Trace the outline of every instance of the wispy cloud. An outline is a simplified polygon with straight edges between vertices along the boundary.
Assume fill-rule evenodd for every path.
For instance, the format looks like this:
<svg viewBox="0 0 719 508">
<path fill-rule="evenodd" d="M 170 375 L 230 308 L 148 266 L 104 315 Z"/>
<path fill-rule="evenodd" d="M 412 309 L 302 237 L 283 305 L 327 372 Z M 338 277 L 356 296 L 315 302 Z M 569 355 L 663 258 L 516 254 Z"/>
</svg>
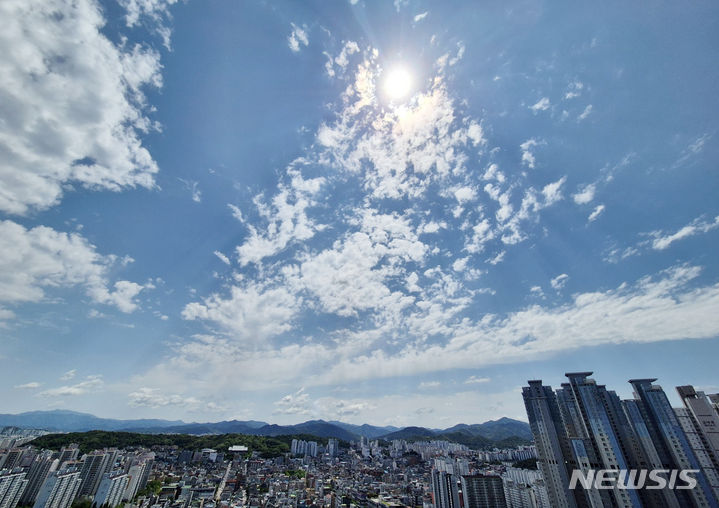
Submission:
<svg viewBox="0 0 719 508">
<path fill-rule="evenodd" d="M 549 109 L 550 107 L 550 102 L 548 98 L 547 97 L 543 97 L 537 102 L 533 105 L 528 107 L 536 114 L 540 111 L 544 111 Z"/>
<path fill-rule="evenodd" d="M 719 227 L 719 215 L 712 220 L 708 221 L 700 217 L 694 220 L 673 233 L 669 233 L 662 231 L 654 231 L 649 234 L 654 238 L 651 243 L 652 248 L 656 250 L 665 250 L 676 242 L 695 235 L 709 232 Z"/>
<path fill-rule="evenodd" d="M 29 389 L 36 389 L 43 385 L 42 384 L 38 382 L 31 382 L 23 384 L 14 386 L 15 389 L 24 389 L 22 390 Z"/>
<path fill-rule="evenodd" d="M 551 279 L 550 282 L 551 287 L 557 291 L 563 289 L 570 277 L 565 273 L 563 273 Z"/>
<path fill-rule="evenodd" d="M 199 204 L 202 200 L 202 194 L 199 188 L 199 182 L 195 181 L 187 180 L 180 178 L 179 177 L 179 181 L 182 182 L 186 189 L 190 191 L 192 200 L 193 201 Z"/>
<path fill-rule="evenodd" d="M 308 36 L 306 31 L 307 27 L 303 25 L 302 27 L 298 26 L 293 23 L 291 23 L 292 30 L 290 34 L 287 39 L 290 50 L 296 53 L 300 51 L 301 46 L 308 46 L 309 42 Z"/>
<path fill-rule="evenodd" d="M 50 398 L 72 396 L 78 396 L 96 392 L 102 390 L 105 384 L 101 375 L 93 375 L 87 377 L 82 381 L 73 385 L 67 385 L 43 391 L 37 395 Z"/>
<path fill-rule="evenodd" d="M 593 107 L 591 104 L 586 106 L 582 113 L 578 115 L 577 120 L 578 122 L 584 120 L 592 113 Z"/>
<path fill-rule="evenodd" d="M 592 222 L 596 220 L 604 211 L 605 209 L 605 205 L 601 204 L 596 206 L 592 212 L 588 217 L 588 222 Z"/>
<path fill-rule="evenodd" d="M 193 397 L 187 397 L 177 394 L 166 394 L 157 389 L 143 387 L 127 395 L 130 400 L 129 404 L 134 407 L 145 407 L 156 408 L 172 406 L 187 407 L 200 405 L 200 401 Z"/>
<path fill-rule="evenodd" d="M 213 254 L 225 264 L 229 266 L 231 263 L 230 259 L 220 251 L 214 251 Z"/>
</svg>

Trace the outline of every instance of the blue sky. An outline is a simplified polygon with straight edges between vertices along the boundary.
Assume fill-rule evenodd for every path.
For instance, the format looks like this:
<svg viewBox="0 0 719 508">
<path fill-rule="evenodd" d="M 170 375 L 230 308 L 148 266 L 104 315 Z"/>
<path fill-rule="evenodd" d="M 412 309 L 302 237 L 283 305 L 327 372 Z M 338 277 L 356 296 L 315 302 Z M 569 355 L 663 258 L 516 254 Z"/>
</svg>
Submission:
<svg viewBox="0 0 719 508">
<path fill-rule="evenodd" d="M 679 383 L 719 391 L 715 370 L 719 333 L 719 139 L 716 126 L 719 38 L 719 8 L 712 2 L 646 5 L 611 2 L 583 6 L 568 2 L 413 2 L 409 1 L 259 2 L 144 0 L 45 2 L 10 0 L 0 4 L 0 391 L 5 412 L 67 407 L 109 417 L 159 417 L 201 421 L 255 418 L 286 424 L 316 417 L 377 424 L 444 426 L 506 416 L 525 419 L 519 388 L 530 378 L 557 385 L 566 371 L 593 370 L 597 380 L 630 397 L 627 378 L 655 376 L 671 395 Z M 407 77 L 392 84 L 398 69 Z"/>
</svg>

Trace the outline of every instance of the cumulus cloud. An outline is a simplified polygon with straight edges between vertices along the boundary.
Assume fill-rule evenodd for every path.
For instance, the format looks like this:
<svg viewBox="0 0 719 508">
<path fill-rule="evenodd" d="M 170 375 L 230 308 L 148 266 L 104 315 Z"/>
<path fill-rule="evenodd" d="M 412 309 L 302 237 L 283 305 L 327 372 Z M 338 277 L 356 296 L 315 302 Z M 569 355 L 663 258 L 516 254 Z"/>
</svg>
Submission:
<svg viewBox="0 0 719 508">
<path fill-rule="evenodd" d="M 414 16 L 413 20 L 416 23 L 426 18 L 428 14 L 428 11 L 425 11 Z"/>
<path fill-rule="evenodd" d="M 292 242 L 308 240 L 314 236 L 317 231 L 323 228 L 308 217 L 307 209 L 314 205 L 314 198 L 320 191 L 325 181 L 323 177 L 304 179 L 298 171 L 290 170 L 291 177 L 289 182 L 280 186 L 277 193 L 270 202 L 266 202 L 261 194 L 255 197 L 254 203 L 264 227 L 260 228 L 248 223 L 249 236 L 242 245 L 238 246 L 236 250 L 241 265 L 261 262 L 264 258 L 272 256 L 282 251 Z M 234 214 L 241 213 L 232 209 Z"/>
<path fill-rule="evenodd" d="M 260 343 L 290 329 L 290 321 L 298 308 L 299 300 L 284 287 L 267 287 L 254 283 L 249 283 L 244 286 L 232 286 L 228 298 L 216 293 L 200 302 L 193 302 L 186 305 L 182 312 L 182 317 L 187 320 L 203 320 L 217 327 L 219 331 L 231 334 L 243 341 Z"/>
<path fill-rule="evenodd" d="M 483 251 L 488 242 L 498 242 L 495 257 L 486 261 L 491 265 L 503 261 L 506 246 L 523 241 L 543 210 L 562 200 L 566 176 L 537 188 L 527 185 L 522 176 L 507 178 L 496 164 L 484 164 L 484 189 L 467 169 L 467 163 L 489 144 L 480 120 L 463 116 L 447 90 L 441 73 L 404 106 L 384 108 L 375 91 L 381 71 L 376 50 L 368 49 L 357 64 L 333 58 L 332 69 L 341 71 L 336 78 L 348 81 L 334 116 L 319 126 L 312 148 L 287 166 L 274 191 L 255 196 L 251 207 L 229 207 L 248 232 L 236 250 L 241 265 L 250 269 L 223 292 L 185 306 L 184 318 L 202 321 L 227 341 L 222 343 L 223 358 L 235 358 L 234 342 L 280 366 L 291 349 L 280 346 L 291 331 L 310 340 L 298 326 L 307 316 L 333 315 L 347 321 L 340 328 L 324 330 L 317 343 L 295 343 L 299 356 L 311 351 L 314 358 L 341 357 L 366 354 L 372 345 L 396 346 L 405 338 L 409 341 L 448 336 L 475 294 L 486 290 L 466 288 L 464 281 L 475 280 L 483 273 L 472 254 Z M 465 254 L 452 254 L 440 261 L 436 258 L 443 249 L 442 231 L 447 229 L 464 241 Z M 204 346 L 204 340 L 181 348 L 178 359 L 193 348 L 217 350 L 218 341 Z M 428 215 L 427 203 L 441 204 L 445 212 Z M 393 211 L 383 210 L 385 203 L 411 203 Z M 345 43 L 346 56 L 360 51 L 355 44 Z M 358 189 L 358 195 L 349 196 L 338 191 L 349 188 Z M 267 372 L 261 372 L 258 383 L 267 381 Z M 344 196 L 339 203 L 332 200 L 338 192 Z M 541 143 L 533 139 L 525 149 Z"/>
<path fill-rule="evenodd" d="M 305 386 L 334 385 L 362 380 L 425 374 L 459 368 L 479 368 L 489 365 L 530 361 L 538 355 L 562 352 L 577 348 L 631 342 L 647 343 L 658 341 L 709 338 L 719 335 L 719 319 L 713 311 L 719 304 L 719 284 L 700 286 L 691 283 L 699 276 L 700 267 L 680 265 L 652 276 L 605 290 L 574 294 L 569 302 L 554 306 L 530 305 L 520 310 L 502 315 L 486 314 L 476 319 L 447 319 L 444 309 L 412 319 L 414 326 L 404 329 L 401 349 L 386 348 L 377 338 L 390 330 L 383 324 L 377 329 L 354 334 L 346 330 L 341 334 L 342 340 L 320 343 L 310 342 L 283 345 L 273 349 L 253 350 L 232 340 L 213 337 L 202 337 L 177 346 L 174 355 L 134 381 L 143 385 L 166 386 L 170 389 L 186 379 L 195 379 L 196 386 L 206 387 L 208 396 L 218 390 L 237 390 L 234 373 L 243 372 L 243 389 L 274 388 L 301 384 Z M 311 410 L 311 405 L 297 405 L 297 399 L 307 401 L 300 393 L 293 392 L 285 404 L 277 405 L 278 409 Z M 428 309 L 436 304 L 436 298 L 426 304 Z M 427 336 L 437 337 L 430 345 L 426 340 Z"/>
<path fill-rule="evenodd" d="M 574 202 L 578 204 L 586 204 L 591 202 L 594 198 L 596 190 L 596 184 L 589 184 L 584 186 L 576 193 L 572 195 Z"/>
<path fill-rule="evenodd" d="M 78 369 L 73 369 L 64 373 L 59 379 L 62 381 L 67 381 L 72 379 L 76 376 L 77 370 Z"/>
<path fill-rule="evenodd" d="M 523 165 L 525 165 L 531 169 L 535 167 L 536 159 L 532 149 L 541 143 L 537 140 L 533 138 L 522 143 L 520 147 L 522 154 L 521 160 Z"/>
<path fill-rule="evenodd" d="M 284 388 L 289 398 L 275 406 L 281 414 L 316 414 L 320 406 L 295 387 L 337 384 L 372 378 L 426 373 L 455 368 L 478 368 L 491 363 L 525 361 L 537 355 L 606 342 L 664 340 L 703 336 L 719 328 L 705 322 L 686 329 L 674 326 L 654 334 L 654 318 L 692 316 L 719 296 L 715 287 L 688 288 L 693 272 L 683 267 L 613 289 L 575 294 L 562 306 L 540 306 L 535 303 L 549 301 L 538 286 L 529 306 L 501 315 L 474 313 L 478 296 L 490 291 L 468 282 L 509 255 L 513 246 L 543 232 L 542 212 L 564 200 L 567 177 L 507 169 L 495 161 L 491 138 L 481 130 L 482 120 L 466 116 L 448 91 L 441 71 L 402 105 L 385 104 L 375 91 L 382 72 L 378 52 L 369 48 L 348 61 L 342 73 L 332 59 L 337 79 L 345 82 L 333 112 L 320 124 L 309 147 L 280 173 L 276 189 L 255 196 L 251 205 L 231 209 L 245 235 L 235 249 L 243 270 L 225 288 L 186 306 L 182 317 L 204 323 L 211 333 L 178 341 L 168 358 L 132 382 L 137 386 L 152 386 L 169 392 L 182 378 L 194 378 L 202 393 L 234 388 L 232 373 L 243 371 L 243 389 Z M 545 142 L 532 137 L 519 147 L 530 155 L 522 165 L 536 164 L 532 151 Z M 566 273 L 549 285 L 556 289 L 567 283 Z M 642 302 L 643 310 L 636 313 L 636 301 Z M 322 329 L 307 324 L 321 321 Z"/>
<path fill-rule="evenodd" d="M 487 383 L 491 381 L 491 379 L 487 377 L 482 377 L 472 375 L 463 382 L 466 384 L 478 384 Z"/>
<path fill-rule="evenodd" d="M 698 267 L 681 265 L 652 277 L 643 278 L 633 284 L 623 284 L 607 291 L 575 294 L 571 303 L 555 307 L 531 306 L 503 317 L 487 315 L 479 322 L 465 328 L 457 326 L 454 336 L 445 343 L 427 347 L 405 347 L 401 353 L 390 354 L 378 349 L 366 355 L 336 363 L 331 370 L 318 378 L 324 383 L 393 376 L 398 372 L 414 374 L 529 360 L 539 353 L 554 353 L 582 347 L 631 342 L 649 342 L 695 338 L 711 338 L 719 334 L 719 318 L 712 311 L 719 303 L 719 284 L 694 288 L 687 285 L 701 272 Z"/>
<path fill-rule="evenodd" d="M 110 268 L 119 262 L 116 256 L 102 256 L 96 252 L 95 247 L 79 234 L 59 232 L 44 226 L 27 229 L 13 221 L 0 221 L 0 251 L 6 254 L 0 258 L 0 303 L 40 302 L 46 297 L 46 292 L 59 287 L 84 287 L 87 295 L 93 302 L 114 306 L 123 312 L 133 312 L 137 307 L 136 296 L 148 286 L 122 280 L 111 283 L 108 274 Z"/>
<path fill-rule="evenodd" d="M 115 45 L 100 32 L 104 23 L 99 5 L 94 0 L 80 0 L 75 2 L 7 0 L 0 5 L 0 16 L 4 21 L 0 39 L 0 101 L 3 105 L 4 119 L 0 129 L 0 211 L 21 215 L 53 206 L 59 202 L 65 189 L 78 185 L 91 189 L 119 190 L 130 187 L 153 187 L 157 165 L 140 140 L 142 134 L 158 127 L 146 114 L 145 87 L 161 87 L 160 58 L 156 51 L 139 45 Z"/>
</svg>

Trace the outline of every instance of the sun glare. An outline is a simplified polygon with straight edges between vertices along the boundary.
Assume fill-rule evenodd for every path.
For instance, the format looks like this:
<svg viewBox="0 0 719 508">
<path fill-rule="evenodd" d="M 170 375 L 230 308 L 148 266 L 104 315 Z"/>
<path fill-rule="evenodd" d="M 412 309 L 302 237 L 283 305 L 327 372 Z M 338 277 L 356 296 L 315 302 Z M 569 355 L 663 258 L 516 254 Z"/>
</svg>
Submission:
<svg viewBox="0 0 719 508">
<path fill-rule="evenodd" d="M 395 68 L 389 70 L 384 80 L 384 91 L 389 98 L 393 100 L 399 100 L 404 98 L 409 94 L 412 84 L 412 77 L 406 69 L 402 68 Z"/>
</svg>

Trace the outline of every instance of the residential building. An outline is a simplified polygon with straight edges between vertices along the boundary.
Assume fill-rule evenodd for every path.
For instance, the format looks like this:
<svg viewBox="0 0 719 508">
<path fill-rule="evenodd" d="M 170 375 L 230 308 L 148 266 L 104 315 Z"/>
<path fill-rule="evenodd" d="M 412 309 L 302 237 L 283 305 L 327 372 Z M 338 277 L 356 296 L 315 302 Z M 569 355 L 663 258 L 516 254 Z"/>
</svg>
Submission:
<svg viewBox="0 0 719 508">
<path fill-rule="evenodd" d="M 15 508 L 19 501 L 29 481 L 25 480 L 26 474 L 20 469 L 14 470 L 4 470 L 0 471 L 0 508 Z"/>
<path fill-rule="evenodd" d="M 114 474 L 105 474 L 94 497 L 92 505 L 93 508 L 107 507 L 112 508 L 120 504 L 129 482 L 129 476 L 124 473 L 116 473 Z"/>
<path fill-rule="evenodd" d="M 32 508 L 68 508 L 78 495 L 82 481 L 80 477 L 80 472 L 72 470 L 65 470 L 51 473 L 41 487 L 35 502 Z"/>
<path fill-rule="evenodd" d="M 462 494 L 464 503 L 464 508 L 507 508 L 504 490 L 503 481 L 500 476 L 494 475 L 477 474 L 475 475 L 466 475 L 461 477 Z"/>
</svg>

